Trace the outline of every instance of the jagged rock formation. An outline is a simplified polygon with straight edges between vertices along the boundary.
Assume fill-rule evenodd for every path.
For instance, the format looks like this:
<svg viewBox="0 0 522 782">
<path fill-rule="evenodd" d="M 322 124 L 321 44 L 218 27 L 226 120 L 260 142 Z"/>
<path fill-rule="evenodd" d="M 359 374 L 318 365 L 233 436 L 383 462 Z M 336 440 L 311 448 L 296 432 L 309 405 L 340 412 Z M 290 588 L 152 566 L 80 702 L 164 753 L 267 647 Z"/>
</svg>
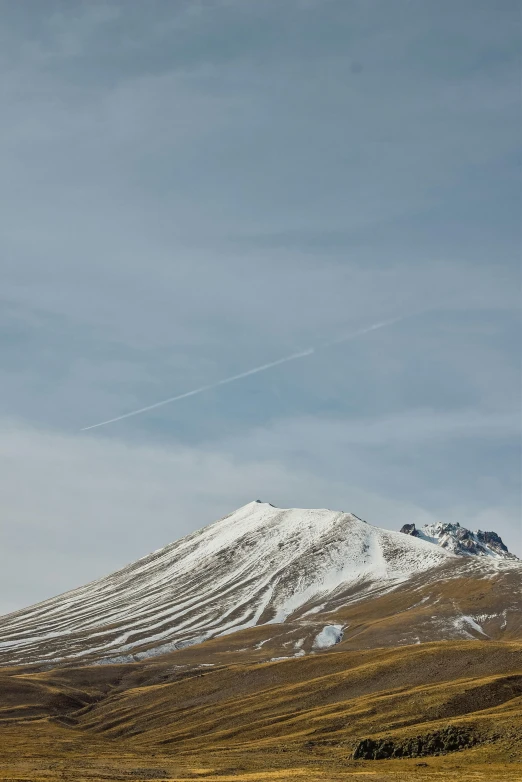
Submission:
<svg viewBox="0 0 522 782">
<path fill-rule="evenodd" d="M 485 556 L 516 560 L 516 556 L 510 553 L 498 534 L 492 531 L 484 532 L 480 530 L 473 532 L 457 523 L 455 524 L 439 522 L 431 525 L 425 525 L 421 530 L 417 529 L 415 524 L 404 524 L 400 531 L 405 534 L 433 543 L 457 555 L 468 555 Z"/>
</svg>

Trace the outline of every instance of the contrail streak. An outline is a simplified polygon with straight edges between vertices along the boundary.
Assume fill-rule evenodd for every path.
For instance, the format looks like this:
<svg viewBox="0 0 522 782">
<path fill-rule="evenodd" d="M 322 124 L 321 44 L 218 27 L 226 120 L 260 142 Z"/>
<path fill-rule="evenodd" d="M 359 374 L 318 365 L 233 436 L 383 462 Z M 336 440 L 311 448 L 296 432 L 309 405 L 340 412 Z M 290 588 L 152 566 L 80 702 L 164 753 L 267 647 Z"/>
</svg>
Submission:
<svg viewBox="0 0 522 782">
<path fill-rule="evenodd" d="M 85 431 L 128 418 L 162 406 L 188 397 L 197 395 L 205 391 L 219 387 L 247 377 L 284 363 L 310 355 L 315 352 L 315 348 L 311 348 L 252 369 L 219 381 L 215 382 L 167 399 L 122 415 L 93 425 L 82 428 L 80 431 Z"/>
<path fill-rule="evenodd" d="M 314 350 L 316 350 L 345 342 L 367 333 L 392 325 L 405 319 L 412 316 L 410 315 L 405 315 L 384 321 L 379 322 L 372 325 L 343 336 L 336 338 L 316 347 Z"/>
<path fill-rule="evenodd" d="M 312 355 L 318 350 L 353 339 L 364 334 L 393 324 L 402 320 L 408 316 L 402 316 L 397 318 L 380 322 L 317 346 L 301 351 L 235 375 L 178 395 L 169 398 L 110 419 L 83 428 L 79 431 L 85 431 L 104 426 L 124 419 L 129 418 L 166 405 L 236 381 L 267 370 L 282 364 Z"/>
</svg>

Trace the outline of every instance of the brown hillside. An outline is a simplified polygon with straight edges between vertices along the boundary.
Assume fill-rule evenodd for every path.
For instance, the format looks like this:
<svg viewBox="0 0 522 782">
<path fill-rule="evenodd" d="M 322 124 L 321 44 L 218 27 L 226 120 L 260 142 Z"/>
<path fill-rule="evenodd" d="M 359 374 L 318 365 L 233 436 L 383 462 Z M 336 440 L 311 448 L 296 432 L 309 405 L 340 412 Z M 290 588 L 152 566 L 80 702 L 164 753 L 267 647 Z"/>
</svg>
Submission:
<svg viewBox="0 0 522 782">
<path fill-rule="evenodd" d="M 1 680 L 0 733 L 0 780 L 21 780 L 175 780 L 202 779 L 213 780 L 325 780 L 522 779 L 522 644 L 514 642 L 453 641 L 359 651 L 334 651 L 268 663 L 236 662 L 205 667 L 186 663 L 190 649 L 139 663 L 39 671 L 4 669 Z M 416 756 L 375 760 L 355 756 L 367 752 Z M 216 649 L 216 660 L 226 654 Z"/>
</svg>

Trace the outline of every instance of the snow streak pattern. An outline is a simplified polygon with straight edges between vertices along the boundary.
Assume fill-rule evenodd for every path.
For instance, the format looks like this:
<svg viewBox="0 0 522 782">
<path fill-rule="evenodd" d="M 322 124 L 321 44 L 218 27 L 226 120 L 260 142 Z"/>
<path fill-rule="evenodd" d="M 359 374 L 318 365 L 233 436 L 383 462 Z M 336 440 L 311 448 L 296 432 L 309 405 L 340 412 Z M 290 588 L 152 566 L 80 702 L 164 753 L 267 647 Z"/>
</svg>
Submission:
<svg viewBox="0 0 522 782">
<path fill-rule="evenodd" d="M 394 587 L 414 574 L 429 570 L 455 555 L 414 537 L 373 527 L 352 514 L 325 510 L 278 509 L 266 503 L 252 502 L 220 520 L 140 560 L 105 578 L 0 619 L 0 664 L 78 661 L 82 658 L 124 660 L 187 646 L 256 625 L 284 622 L 289 617 L 312 611 L 346 590 L 362 596 Z"/>
</svg>

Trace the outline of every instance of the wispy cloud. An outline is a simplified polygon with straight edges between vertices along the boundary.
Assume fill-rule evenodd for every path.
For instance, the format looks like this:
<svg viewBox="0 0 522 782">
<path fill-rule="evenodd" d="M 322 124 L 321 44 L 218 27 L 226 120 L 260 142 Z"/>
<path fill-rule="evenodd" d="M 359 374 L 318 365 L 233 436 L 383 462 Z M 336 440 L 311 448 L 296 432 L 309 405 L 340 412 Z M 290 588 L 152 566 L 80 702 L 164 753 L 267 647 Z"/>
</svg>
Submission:
<svg viewBox="0 0 522 782">
<path fill-rule="evenodd" d="M 52 539 L 71 579 L 84 580 L 118 564 L 127 516 L 136 535 L 125 560 L 167 540 L 264 491 L 273 502 L 346 506 L 380 524 L 386 508 L 409 507 L 408 517 L 454 513 L 463 524 L 485 509 L 504 508 L 490 522 L 515 531 L 520 503 L 519 435 L 510 433 L 520 409 L 519 237 L 520 190 L 516 175 L 520 132 L 518 7 L 506 2 L 504 10 L 470 0 L 432 4 L 289 0 L 154 3 L 154 13 L 140 0 L 112 0 L 103 4 L 46 0 L 28 10 L 25 3 L 5 4 L 0 37 L 2 126 L 0 132 L 2 228 L 0 415 L 20 421 L 19 432 L 7 437 L 15 472 L 8 468 L 7 566 L 24 540 L 38 541 L 53 560 Z M 287 363 L 283 359 L 369 325 L 422 309 L 423 314 Z M 33 600 L 39 580 L 47 594 L 70 583 L 34 552 L 27 588 Z M 147 415 L 132 415 L 125 426 L 100 428 L 78 440 L 64 433 L 141 409 L 153 402 Z M 119 519 L 112 539 L 88 553 L 86 529 L 94 523 L 96 541 L 108 532 L 95 520 L 108 518 L 108 507 Z M 153 401 L 197 392 L 199 399 L 176 404 Z M 145 503 L 136 488 L 150 479 L 155 487 Z M 166 521 L 175 513 L 188 520 L 178 527 Z M 85 556 L 76 574 L 68 563 Z M 182 476 L 169 488 L 167 473 Z M 220 494 L 214 473 L 228 489 Z"/>
</svg>

